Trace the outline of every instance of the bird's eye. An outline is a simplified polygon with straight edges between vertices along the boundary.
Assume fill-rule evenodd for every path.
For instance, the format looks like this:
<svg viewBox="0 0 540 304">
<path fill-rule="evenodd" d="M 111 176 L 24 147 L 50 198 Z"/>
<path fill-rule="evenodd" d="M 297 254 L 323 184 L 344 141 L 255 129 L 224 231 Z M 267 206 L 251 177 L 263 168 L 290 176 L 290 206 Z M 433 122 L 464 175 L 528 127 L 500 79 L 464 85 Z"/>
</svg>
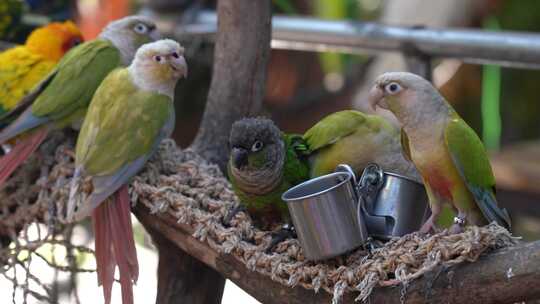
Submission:
<svg viewBox="0 0 540 304">
<path fill-rule="evenodd" d="M 70 47 L 73 47 L 78 45 L 82 43 L 82 40 L 78 38 L 74 38 L 76 39 L 71 40 Z"/>
<path fill-rule="evenodd" d="M 134 30 L 136 32 L 140 34 L 144 34 L 148 32 L 149 28 L 145 24 L 139 23 L 135 25 Z"/>
<path fill-rule="evenodd" d="M 401 85 L 395 82 L 391 82 L 385 86 L 385 91 L 389 94 L 393 95 L 399 93 L 402 89 Z"/>
<path fill-rule="evenodd" d="M 162 56 L 157 55 L 153 57 L 155 58 L 153 59 L 157 62 L 160 62 L 162 58 L 160 57 Z"/>
<path fill-rule="evenodd" d="M 175 52 L 171 54 L 173 55 L 172 56 L 175 58 L 179 58 L 179 56 L 177 52 Z"/>
<path fill-rule="evenodd" d="M 263 144 L 261 141 L 257 141 L 252 145 L 251 150 L 252 152 L 256 152 L 262 149 L 264 145 Z"/>
</svg>

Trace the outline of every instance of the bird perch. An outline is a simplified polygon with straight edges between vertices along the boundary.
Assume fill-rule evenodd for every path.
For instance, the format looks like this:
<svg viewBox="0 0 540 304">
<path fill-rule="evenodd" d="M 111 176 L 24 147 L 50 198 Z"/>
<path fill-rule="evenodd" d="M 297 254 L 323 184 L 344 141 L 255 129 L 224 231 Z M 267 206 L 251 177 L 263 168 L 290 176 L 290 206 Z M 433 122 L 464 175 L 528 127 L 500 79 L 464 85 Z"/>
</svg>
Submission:
<svg viewBox="0 0 540 304">
<path fill-rule="evenodd" d="M 370 298 L 371 303 L 402 303 L 402 298 L 408 303 L 423 303 L 429 301 L 437 303 L 510 303 L 540 298 L 540 291 L 537 287 L 540 282 L 540 240 L 500 250 L 482 258 L 477 261 L 448 268 L 441 267 L 417 280 L 411 282 L 406 289 L 402 287 L 379 287 L 374 290 Z M 300 286 L 291 288 L 274 281 L 269 277 L 249 269 L 233 255 L 220 253 L 193 237 L 195 230 L 188 225 L 180 224 L 172 217 L 166 214 L 151 215 L 146 207 L 139 205 L 135 209 L 135 214 L 149 232 L 154 236 L 165 238 L 172 248 L 176 248 L 186 252 L 232 281 L 262 303 L 332 303 L 332 295 L 323 290 L 318 293 Z M 343 303 L 352 303 L 357 295 L 353 293 L 345 293 Z"/>
</svg>

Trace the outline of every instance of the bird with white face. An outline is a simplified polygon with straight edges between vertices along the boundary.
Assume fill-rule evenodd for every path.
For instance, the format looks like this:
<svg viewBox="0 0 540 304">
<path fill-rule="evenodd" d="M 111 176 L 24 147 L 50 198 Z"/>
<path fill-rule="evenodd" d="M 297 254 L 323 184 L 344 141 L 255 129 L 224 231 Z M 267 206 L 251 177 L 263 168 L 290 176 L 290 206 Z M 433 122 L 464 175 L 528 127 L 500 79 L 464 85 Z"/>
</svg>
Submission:
<svg viewBox="0 0 540 304">
<path fill-rule="evenodd" d="M 495 179 L 484 146 L 476 134 L 461 118 L 451 106 L 430 82 L 414 74 L 402 72 L 384 73 L 378 77 L 370 93 L 370 102 L 373 107 L 380 106 L 394 113 L 402 125 L 402 145 L 406 155 L 415 164 L 421 175 L 426 187 L 432 211 L 432 215 L 422 228 L 422 232 L 427 233 L 433 229 L 444 203 L 450 204 L 456 214 L 453 220 L 452 232 L 460 232 L 465 224 L 482 225 L 493 221 L 509 229 L 510 219 L 507 212 L 498 206 L 495 196 Z"/>
<path fill-rule="evenodd" d="M 52 130 L 70 127 L 79 128 L 81 124 L 89 104 L 96 90 L 105 77 L 114 69 L 121 66 L 129 65 L 139 47 L 158 38 L 159 34 L 153 21 L 143 16 L 129 16 L 109 23 L 102 31 L 97 39 L 85 42 L 73 48 L 63 57 L 55 68 L 37 85 L 33 88 L 32 92 L 19 101 L 16 107 L 0 118 L 0 122 L 10 124 L 0 132 L 0 145 L 24 133 L 26 136 L 17 138 L 17 142 L 10 153 L 0 159 L 0 186 L 4 183 L 20 164 L 24 162 L 39 146 L 47 137 L 48 133 Z"/>
<path fill-rule="evenodd" d="M 109 303 L 115 268 L 119 267 L 123 303 L 133 303 L 132 285 L 138 278 L 138 266 L 131 225 L 129 196 L 127 190 L 127 184 L 132 177 L 143 168 L 146 162 L 155 152 L 163 139 L 169 137 L 175 127 L 174 98 L 174 88 L 179 79 L 187 76 L 187 65 L 183 56 L 184 50 L 176 41 L 166 39 L 143 45 L 136 53 L 133 62 L 129 67 L 116 69 L 106 77 L 94 95 L 77 141 L 74 178 L 71 185 L 67 216 L 69 220 L 79 220 L 91 214 L 96 238 L 95 246 L 98 282 L 104 286 L 105 303 Z M 89 180 L 92 184 L 92 191 L 87 198 L 81 199 L 80 185 L 83 180 Z M 113 199 L 106 199 L 114 194 Z"/>
</svg>

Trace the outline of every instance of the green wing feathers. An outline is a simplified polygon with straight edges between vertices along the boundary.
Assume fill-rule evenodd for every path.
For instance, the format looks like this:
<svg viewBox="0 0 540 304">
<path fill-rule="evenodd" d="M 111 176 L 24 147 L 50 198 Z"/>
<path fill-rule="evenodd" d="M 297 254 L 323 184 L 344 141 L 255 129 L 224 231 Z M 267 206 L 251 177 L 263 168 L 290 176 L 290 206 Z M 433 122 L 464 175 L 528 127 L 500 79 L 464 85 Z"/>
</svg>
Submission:
<svg viewBox="0 0 540 304">
<path fill-rule="evenodd" d="M 348 135 L 356 131 L 359 125 L 365 123 L 367 119 L 366 115 L 360 112 L 352 110 L 347 110 L 334 113 L 327 116 L 321 120 L 311 128 L 305 132 L 304 137 L 308 144 L 310 149 L 314 151 L 331 144 Z"/>
<path fill-rule="evenodd" d="M 506 211 L 498 207 L 494 194 L 495 180 L 486 151 L 481 141 L 476 134 L 455 112 L 448 123 L 445 135 L 446 144 L 455 166 L 466 183 L 468 188 L 474 196 L 476 203 L 488 221 L 496 221 L 499 225 L 510 228 L 510 219 Z"/>
<path fill-rule="evenodd" d="M 309 178 L 309 165 L 307 159 L 306 159 L 308 151 L 307 145 L 301 136 L 294 134 L 289 135 L 284 135 L 283 138 L 285 142 L 286 152 L 286 156 L 284 172 L 284 178 L 288 183 L 291 187 L 304 181 Z"/>
<path fill-rule="evenodd" d="M 410 151 L 409 140 L 407 135 L 403 129 L 401 129 L 401 132 L 400 137 L 401 143 L 402 153 L 405 159 L 411 162 L 412 162 L 411 154 Z"/>
<path fill-rule="evenodd" d="M 114 47 L 110 42 L 98 39 L 83 44 L 73 49 L 67 53 L 59 63 L 56 69 L 56 74 L 50 83 L 39 96 L 32 105 L 32 114 L 39 117 L 46 116 L 54 120 L 63 118 L 81 108 L 86 108 L 98 86 L 108 73 L 117 67 L 121 65 L 121 58 L 119 50 Z"/>
<path fill-rule="evenodd" d="M 91 175 L 110 175 L 127 163 L 131 162 L 138 158 L 151 152 L 154 143 L 161 129 L 169 117 L 173 106 L 169 96 L 139 90 L 132 82 L 127 69 L 121 68 L 110 73 L 96 92 L 84 122 L 77 142 L 76 153 L 77 157 L 76 162 L 77 166 L 82 165 L 87 173 Z"/>
</svg>

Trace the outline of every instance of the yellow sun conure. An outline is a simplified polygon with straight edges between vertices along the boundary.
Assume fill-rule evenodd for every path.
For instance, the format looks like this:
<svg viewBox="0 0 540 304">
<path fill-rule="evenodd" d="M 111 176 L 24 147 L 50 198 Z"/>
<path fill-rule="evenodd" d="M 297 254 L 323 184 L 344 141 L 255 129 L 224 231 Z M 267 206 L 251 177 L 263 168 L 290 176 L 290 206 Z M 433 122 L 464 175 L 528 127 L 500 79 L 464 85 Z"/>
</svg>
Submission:
<svg viewBox="0 0 540 304">
<path fill-rule="evenodd" d="M 62 23 L 54 22 L 34 30 L 27 39 L 25 44 L 12 48 L 0 53 L 0 115 L 15 107 L 20 100 L 54 68 L 56 64 L 66 52 L 76 45 L 82 42 L 82 36 L 76 25 L 72 21 L 67 21 Z"/>
</svg>

